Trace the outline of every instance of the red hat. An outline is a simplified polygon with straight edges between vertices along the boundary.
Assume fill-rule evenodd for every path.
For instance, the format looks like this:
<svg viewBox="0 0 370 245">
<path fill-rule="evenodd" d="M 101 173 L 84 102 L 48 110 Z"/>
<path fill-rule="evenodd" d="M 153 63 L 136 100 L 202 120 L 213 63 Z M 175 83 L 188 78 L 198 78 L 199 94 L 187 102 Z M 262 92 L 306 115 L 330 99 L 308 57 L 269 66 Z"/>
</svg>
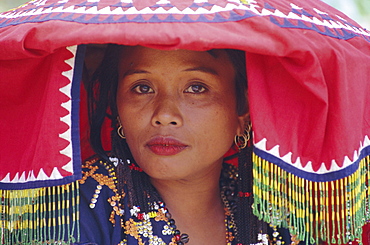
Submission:
<svg viewBox="0 0 370 245">
<path fill-rule="evenodd" d="M 361 237 L 361 228 L 369 218 L 368 167 L 370 160 L 370 33 L 342 13 L 318 0 L 258 0 L 254 1 L 220 0 L 153 1 L 149 0 L 37 0 L 0 15 L 0 121 L 0 188 L 4 190 L 30 189 L 68 184 L 81 178 L 81 160 L 89 154 L 86 138 L 86 117 L 80 83 L 84 57 L 84 44 L 107 44 L 140 45 L 161 49 L 179 49 L 206 50 L 218 48 L 240 49 L 246 51 L 248 82 L 248 97 L 254 137 L 254 184 L 255 214 L 271 223 L 288 227 L 292 233 L 307 241 L 347 242 Z"/>
</svg>

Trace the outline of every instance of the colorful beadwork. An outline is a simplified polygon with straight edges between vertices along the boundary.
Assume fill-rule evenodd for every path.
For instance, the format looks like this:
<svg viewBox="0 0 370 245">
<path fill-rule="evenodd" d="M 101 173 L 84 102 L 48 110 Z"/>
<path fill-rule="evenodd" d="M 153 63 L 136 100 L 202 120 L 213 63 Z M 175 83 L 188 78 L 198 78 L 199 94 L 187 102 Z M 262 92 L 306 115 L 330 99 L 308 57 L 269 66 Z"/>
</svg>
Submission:
<svg viewBox="0 0 370 245">
<path fill-rule="evenodd" d="M 166 244 L 160 236 L 160 235 L 172 237 L 169 245 L 183 245 L 189 242 L 190 238 L 188 234 L 180 232 L 176 226 L 175 221 L 163 202 L 161 201 L 150 203 L 150 208 L 149 212 L 143 212 L 139 206 L 133 206 L 128 211 L 131 217 L 127 220 L 124 220 L 125 209 L 122 204 L 126 194 L 119 194 L 117 188 L 117 180 L 115 172 L 115 166 L 121 162 L 116 159 L 112 158 L 113 165 L 100 160 L 95 159 L 86 162 L 83 167 L 84 168 L 83 177 L 79 182 L 83 185 L 88 178 L 93 178 L 97 183 L 95 191 L 91 198 L 89 207 L 94 210 L 96 203 L 104 200 L 99 200 L 102 189 L 106 186 L 113 191 L 114 195 L 110 197 L 106 200 L 112 208 L 111 214 L 109 218 L 110 222 L 115 226 L 115 216 L 121 217 L 121 226 L 127 236 L 120 244 L 123 245 L 127 244 L 128 238 L 133 237 L 140 244 L 153 244 L 162 245 Z M 227 164 L 223 164 L 228 168 L 225 168 L 227 179 L 221 186 L 221 197 L 225 207 L 225 237 L 227 245 L 231 245 L 237 234 L 237 229 L 234 216 L 235 204 L 234 200 L 236 196 L 234 192 L 235 188 L 235 182 L 237 178 L 237 172 L 234 166 Z M 97 172 L 99 165 L 107 169 L 108 175 L 104 175 Z M 154 223 L 156 227 L 161 226 L 161 234 L 154 234 Z M 132 167 L 131 170 L 136 171 Z"/>
</svg>

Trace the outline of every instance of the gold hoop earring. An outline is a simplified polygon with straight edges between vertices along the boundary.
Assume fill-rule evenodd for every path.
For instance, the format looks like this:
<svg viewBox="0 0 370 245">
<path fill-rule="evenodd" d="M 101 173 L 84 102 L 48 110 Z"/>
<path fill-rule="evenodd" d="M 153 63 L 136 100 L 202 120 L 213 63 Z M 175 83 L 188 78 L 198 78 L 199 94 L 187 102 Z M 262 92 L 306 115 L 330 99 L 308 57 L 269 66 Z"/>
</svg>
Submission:
<svg viewBox="0 0 370 245">
<path fill-rule="evenodd" d="M 120 138 L 125 139 L 126 139 L 126 137 L 123 131 L 123 128 L 121 123 L 119 117 L 117 117 L 117 120 L 119 124 L 119 127 L 117 129 L 117 133 Z"/>
<path fill-rule="evenodd" d="M 252 127 L 250 123 L 245 129 L 243 134 L 239 136 L 240 135 L 236 135 L 234 138 L 234 142 L 237 147 L 238 147 L 239 151 L 243 149 L 248 145 L 248 141 L 250 140 L 250 135 L 251 129 Z"/>
</svg>

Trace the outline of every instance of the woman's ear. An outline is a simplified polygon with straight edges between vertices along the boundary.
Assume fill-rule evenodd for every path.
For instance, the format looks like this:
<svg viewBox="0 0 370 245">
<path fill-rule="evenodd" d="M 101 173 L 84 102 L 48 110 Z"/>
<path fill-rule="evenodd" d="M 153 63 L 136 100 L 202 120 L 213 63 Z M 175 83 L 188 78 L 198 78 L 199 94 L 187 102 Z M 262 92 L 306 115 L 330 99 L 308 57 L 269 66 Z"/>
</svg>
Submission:
<svg viewBox="0 0 370 245">
<path fill-rule="evenodd" d="M 238 119 L 239 123 L 237 131 L 237 135 L 241 135 L 244 134 L 245 129 L 248 128 L 248 125 L 251 124 L 250 114 L 249 109 L 248 92 L 247 88 L 244 92 L 245 102 L 244 102 L 245 104 L 243 108 L 243 112 L 240 113 L 242 114 L 238 116 Z"/>
<path fill-rule="evenodd" d="M 250 117 L 250 115 L 249 110 L 248 112 L 242 115 L 238 116 L 238 122 L 237 135 L 241 135 L 243 134 L 245 130 L 251 122 Z"/>
</svg>

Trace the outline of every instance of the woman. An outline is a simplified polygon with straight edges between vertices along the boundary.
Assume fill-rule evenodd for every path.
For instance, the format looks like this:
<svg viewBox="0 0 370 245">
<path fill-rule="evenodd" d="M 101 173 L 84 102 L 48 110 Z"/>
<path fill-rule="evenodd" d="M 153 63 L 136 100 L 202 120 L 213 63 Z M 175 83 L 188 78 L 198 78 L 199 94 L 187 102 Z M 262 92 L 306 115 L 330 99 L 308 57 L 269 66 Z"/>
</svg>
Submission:
<svg viewBox="0 0 370 245">
<path fill-rule="evenodd" d="M 318 244 L 322 242 L 343 244 L 361 239 L 362 229 L 369 219 L 370 147 L 369 53 L 370 33 L 343 14 L 317 0 L 260 0 L 252 1 L 236 0 L 166 1 L 108 0 L 31 1 L 19 8 L 0 15 L 0 102 L 1 106 L 0 187 L 3 201 L 1 239 L 5 244 L 60 242 L 88 241 L 102 243 L 131 241 L 137 243 L 153 236 L 169 242 L 175 237 L 176 242 L 196 242 L 214 238 L 223 224 L 238 228 L 221 239 L 239 243 L 255 243 L 256 235 L 265 226 L 249 219 L 256 217 L 275 226 L 286 227 L 296 239 Z M 203 86 L 202 76 L 227 78 L 227 70 L 218 71 L 219 62 L 238 71 L 229 52 L 227 58 L 219 49 L 244 50 L 248 73 L 248 106 L 253 124 L 253 152 L 249 155 L 250 146 L 243 149 L 234 163 L 220 169 L 222 155 L 232 146 L 232 135 L 241 135 L 249 120 L 242 119 L 247 111 L 235 111 L 231 97 L 212 94 L 220 87 Z M 80 86 L 85 44 L 109 44 L 140 46 L 163 50 L 184 50 L 211 51 L 199 57 L 209 62 L 185 68 L 184 75 L 178 75 L 188 59 L 179 62 L 176 55 L 157 54 L 156 63 L 141 64 L 134 53 L 145 52 L 140 49 L 113 51 L 114 59 L 107 56 L 90 84 L 90 127 L 86 126 Z M 192 208 L 194 196 L 188 196 L 184 183 L 192 185 L 203 180 L 192 193 L 208 190 L 198 202 L 203 205 L 185 213 L 181 207 Z M 151 68 L 163 72 L 165 63 L 175 64 L 175 69 L 165 77 L 172 85 L 163 90 L 163 82 Z M 190 213 L 203 211 L 208 208 L 211 215 L 201 219 L 203 227 L 193 227 Z M 202 82 L 174 87 L 172 82 L 194 73 Z M 216 100 L 207 106 L 229 116 L 220 118 L 220 114 L 201 111 L 208 98 Z M 158 117 L 163 111 L 175 115 L 166 127 Z M 94 153 L 86 149 L 85 133 L 91 130 Z M 113 135 L 106 137 L 105 130 L 101 130 L 109 121 L 107 116 L 111 121 Z M 79 182 L 86 182 L 82 185 L 83 203 L 79 212 Z M 85 164 L 84 177 L 81 172 L 82 161 L 95 154 L 99 155 Z M 235 152 L 227 152 L 224 162 L 235 161 Z M 178 52 L 198 62 L 197 55 Z M 216 172 L 222 172 L 219 177 L 220 187 L 216 188 Z M 211 238 L 202 228 L 207 225 L 212 234 Z M 237 144 L 241 149 L 244 141 L 238 136 Z M 193 155 L 193 143 L 201 152 Z M 167 209 L 176 222 L 176 228 L 167 213 Z M 238 175 L 233 174 L 233 166 L 238 166 Z M 169 196 L 186 196 L 169 201 Z M 193 126 L 198 120 L 203 130 Z M 221 207 L 230 206 L 223 215 Z M 216 130 L 224 124 L 228 130 Z M 269 238 L 280 237 L 274 231 Z M 204 127 L 203 115 L 209 121 Z M 194 105 L 186 100 L 194 97 Z M 245 88 L 236 88 L 243 95 Z M 184 156 L 184 163 L 175 160 Z M 98 81 L 117 81 L 104 84 Z M 226 214 L 226 223 L 220 219 Z M 128 87 L 132 79 L 137 82 Z M 188 181 L 179 183 L 176 178 Z M 215 204 L 209 208 L 211 199 Z"/>
<path fill-rule="evenodd" d="M 159 50 L 138 46 L 133 47 L 110 45 L 98 70 L 95 82 L 89 82 L 91 139 L 93 148 L 98 152 L 102 161 L 96 159 L 86 162 L 84 184 L 80 187 L 88 202 L 82 208 L 82 218 L 91 216 L 88 206 L 96 215 L 107 210 L 113 210 L 111 218 L 114 224 L 109 224 L 108 215 L 100 219 L 91 231 L 91 222 L 82 222 L 82 241 L 96 242 L 98 244 L 138 244 L 148 242 L 153 245 L 158 240 L 159 244 L 197 244 L 237 244 L 247 244 L 257 240 L 257 226 L 249 205 L 249 217 L 243 217 L 249 223 L 245 228 L 238 224 L 241 209 L 235 207 L 236 203 L 248 206 L 247 197 L 236 198 L 238 191 L 236 187 L 238 172 L 232 165 L 224 163 L 224 157 L 233 145 L 235 136 L 237 146 L 242 149 L 246 147 L 249 136 L 250 127 L 248 108 L 246 101 L 246 89 L 244 53 L 236 50 L 213 50 L 206 52 L 183 50 Z M 106 115 L 108 105 L 114 129 L 112 133 L 113 151 L 107 154 L 102 148 L 100 136 L 103 119 Z M 103 177 L 117 178 L 114 185 L 107 185 L 97 192 L 110 192 L 110 198 L 92 198 L 97 190 L 85 188 L 85 184 L 95 187 L 101 173 L 92 167 L 108 168 Z M 248 237 L 245 232 L 248 228 L 255 233 Z M 244 181 L 251 181 L 250 174 Z M 101 231 L 103 226 L 109 232 Z M 147 231 L 139 228 L 146 227 Z"/>
</svg>

